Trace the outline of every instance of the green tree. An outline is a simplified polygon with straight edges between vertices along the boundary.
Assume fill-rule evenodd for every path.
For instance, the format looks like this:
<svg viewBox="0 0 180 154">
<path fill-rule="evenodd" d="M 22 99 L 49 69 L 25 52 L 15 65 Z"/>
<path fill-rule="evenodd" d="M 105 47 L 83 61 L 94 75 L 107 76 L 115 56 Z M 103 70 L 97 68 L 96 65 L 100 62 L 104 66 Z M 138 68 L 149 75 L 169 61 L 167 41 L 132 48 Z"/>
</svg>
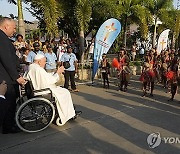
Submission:
<svg viewBox="0 0 180 154">
<path fill-rule="evenodd" d="M 119 9 L 119 15 L 123 28 L 123 43 L 126 48 L 127 32 L 127 26 L 131 23 L 135 23 L 141 27 L 141 33 L 143 37 L 143 38 L 147 38 L 146 37 L 148 33 L 148 20 L 150 15 L 147 11 L 145 7 L 143 5 L 143 0 L 119 0 L 117 3 L 117 12 Z"/>
<path fill-rule="evenodd" d="M 61 4 L 57 2 L 59 1 L 53 0 L 37 0 L 39 1 L 33 0 L 26 0 L 26 2 L 30 2 L 31 7 L 32 8 L 28 10 L 32 13 L 32 15 L 36 17 L 40 20 L 44 19 L 43 20 L 46 25 L 45 29 L 50 37 L 51 38 L 57 35 L 58 33 L 58 27 L 57 22 L 60 16 L 61 18 L 63 15 L 61 8 Z"/>
<path fill-rule="evenodd" d="M 77 2 L 75 8 L 75 15 L 79 28 L 78 33 L 79 31 L 79 40 L 80 48 L 80 52 L 83 54 L 81 62 L 82 61 L 84 60 L 84 34 L 86 30 L 87 32 L 89 22 L 90 22 L 92 12 L 92 8 L 91 1 L 89 0 L 77 0 Z"/>
<path fill-rule="evenodd" d="M 154 49 L 155 45 L 156 37 L 157 29 L 157 25 L 158 19 L 161 20 L 163 16 L 163 15 L 167 14 L 165 12 L 172 10 L 173 6 L 173 1 L 171 0 L 147 0 L 149 1 L 145 0 L 144 1 L 144 5 L 147 9 L 149 13 L 150 14 L 151 14 L 154 20 L 154 27 L 153 38 L 152 45 Z"/>
<path fill-rule="evenodd" d="M 23 15 L 22 2 L 22 0 L 17 0 L 17 4 L 15 0 L 8 0 L 9 3 L 13 3 L 13 4 L 17 5 L 18 13 L 18 33 L 21 34 L 25 39 L 25 27 Z"/>
<path fill-rule="evenodd" d="M 177 39 L 178 39 L 180 32 L 180 10 L 178 10 L 172 9 L 172 10 L 161 13 L 164 15 L 161 18 L 163 23 L 162 26 L 163 28 L 167 28 L 171 30 L 170 32 L 172 33 L 172 37 L 171 48 L 175 48 L 175 44 Z"/>
<path fill-rule="evenodd" d="M 175 43 L 176 41 L 176 48 L 177 50 L 180 45 L 180 42 L 178 41 L 180 38 L 180 10 L 176 10 L 176 14 L 174 28 L 174 34 L 173 32 L 174 36 L 173 34 L 174 38 L 173 36 L 174 40 L 173 42 L 172 40 L 172 48 L 174 48 L 175 47 Z"/>
</svg>

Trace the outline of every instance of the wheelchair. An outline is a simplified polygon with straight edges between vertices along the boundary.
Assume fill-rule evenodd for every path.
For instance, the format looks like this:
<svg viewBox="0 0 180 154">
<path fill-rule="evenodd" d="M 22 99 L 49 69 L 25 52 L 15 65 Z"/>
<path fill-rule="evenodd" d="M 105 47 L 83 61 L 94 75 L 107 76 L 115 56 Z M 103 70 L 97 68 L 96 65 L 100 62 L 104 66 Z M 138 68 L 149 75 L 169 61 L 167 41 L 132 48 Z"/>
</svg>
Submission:
<svg viewBox="0 0 180 154">
<path fill-rule="evenodd" d="M 55 97 L 53 97 L 52 91 L 48 88 L 40 90 L 34 90 L 31 81 L 27 81 L 27 82 L 24 87 L 25 88 L 20 88 L 20 96 L 18 101 L 17 102 L 17 106 L 18 106 L 15 118 L 17 126 L 23 131 L 25 132 L 32 133 L 41 131 L 45 129 L 54 121 L 55 121 L 58 126 L 62 126 L 61 121 L 59 116 L 57 112 L 56 103 Z"/>
</svg>

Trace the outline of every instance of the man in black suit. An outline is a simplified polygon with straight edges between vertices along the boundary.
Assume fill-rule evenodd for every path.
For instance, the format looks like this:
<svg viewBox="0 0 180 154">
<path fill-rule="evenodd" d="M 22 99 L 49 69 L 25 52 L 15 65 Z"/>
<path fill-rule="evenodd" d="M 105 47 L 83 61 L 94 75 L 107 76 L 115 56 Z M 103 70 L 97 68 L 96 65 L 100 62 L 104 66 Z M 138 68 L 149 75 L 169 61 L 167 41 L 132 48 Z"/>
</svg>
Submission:
<svg viewBox="0 0 180 154">
<path fill-rule="evenodd" d="M 18 58 L 16 55 L 16 51 L 14 46 L 8 37 L 12 37 L 16 31 L 16 25 L 14 20 L 6 17 L 2 17 L 4 18 L 0 18 L 0 84 L 3 80 L 6 82 L 8 87 L 6 92 L 5 97 L 7 101 L 7 109 L 2 125 L 2 133 L 4 134 L 11 133 L 15 133 L 16 131 L 15 126 L 14 128 L 15 121 L 14 121 L 16 106 L 17 90 L 18 84 L 24 84 L 25 80 L 19 75 L 18 69 L 19 65 Z"/>
</svg>

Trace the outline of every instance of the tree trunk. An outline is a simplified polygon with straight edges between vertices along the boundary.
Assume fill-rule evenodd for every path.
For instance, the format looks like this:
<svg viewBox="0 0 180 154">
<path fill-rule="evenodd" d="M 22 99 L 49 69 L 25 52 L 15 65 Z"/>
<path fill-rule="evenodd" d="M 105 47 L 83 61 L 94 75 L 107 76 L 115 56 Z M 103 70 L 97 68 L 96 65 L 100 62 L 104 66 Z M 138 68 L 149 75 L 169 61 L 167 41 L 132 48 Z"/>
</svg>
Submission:
<svg viewBox="0 0 180 154">
<path fill-rule="evenodd" d="M 155 24 L 154 29 L 153 38 L 152 47 L 155 48 L 156 37 L 157 29 L 157 18 L 155 18 Z"/>
<path fill-rule="evenodd" d="M 173 49 L 175 49 L 175 45 L 176 39 L 174 31 L 173 33 L 172 41 L 171 44 L 172 42 L 171 47 Z"/>
<path fill-rule="evenodd" d="M 79 37 L 80 48 L 81 62 L 81 67 L 82 77 L 83 79 L 83 74 L 84 60 L 84 32 L 82 29 L 79 34 L 80 38 Z"/>
<path fill-rule="evenodd" d="M 79 43 L 80 47 L 81 61 L 82 63 L 84 60 L 83 54 L 84 52 L 84 31 L 82 29 L 79 34 L 80 37 L 79 40 L 80 45 Z"/>
<path fill-rule="evenodd" d="M 22 0 L 17 0 L 18 12 L 18 33 L 22 35 L 25 40 L 25 28 L 23 16 L 22 5 Z"/>
<path fill-rule="evenodd" d="M 180 46 L 180 36 L 179 34 L 176 40 L 176 43 L 175 48 L 177 52 Z"/>
<path fill-rule="evenodd" d="M 127 35 L 127 16 L 125 16 L 124 29 L 124 34 L 123 38 L 124 42 L 123 40 L 124 44 L 125 50 L 126 48 Z"/>
</svg>

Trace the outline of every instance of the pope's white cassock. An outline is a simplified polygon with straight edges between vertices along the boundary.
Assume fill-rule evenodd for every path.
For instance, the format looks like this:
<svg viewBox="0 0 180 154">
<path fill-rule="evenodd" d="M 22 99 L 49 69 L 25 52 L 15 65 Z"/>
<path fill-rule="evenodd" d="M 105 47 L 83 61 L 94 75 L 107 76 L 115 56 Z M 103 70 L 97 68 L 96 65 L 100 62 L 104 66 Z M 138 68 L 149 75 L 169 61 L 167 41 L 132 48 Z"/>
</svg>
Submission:
<svg viewBox="0 0 180 154">
<path fill-rule="evenodd" d="M 75 116 L 75 112 L 74 107 L 72 101 L 71 95 L 69 91 L 67 89 L 56 86 L 55 83 L 59 80 L 59 76 L 57 73 L 53 75 L 46 72 L 44 68 L 41 67 L 37 64 L 34 63 L 29 66 L 29 70 L 27 74 L 26 73 L 26 78 L 31 81 L 32 81 L 33 87 L 36 90 L 44 89 L 45 88 L 49 88 L 51 89 L 53 94 L 57 101 L 56 103 L 58 112 L 59 115 L 63 126 L 67 121 Z"/>
</svg>

